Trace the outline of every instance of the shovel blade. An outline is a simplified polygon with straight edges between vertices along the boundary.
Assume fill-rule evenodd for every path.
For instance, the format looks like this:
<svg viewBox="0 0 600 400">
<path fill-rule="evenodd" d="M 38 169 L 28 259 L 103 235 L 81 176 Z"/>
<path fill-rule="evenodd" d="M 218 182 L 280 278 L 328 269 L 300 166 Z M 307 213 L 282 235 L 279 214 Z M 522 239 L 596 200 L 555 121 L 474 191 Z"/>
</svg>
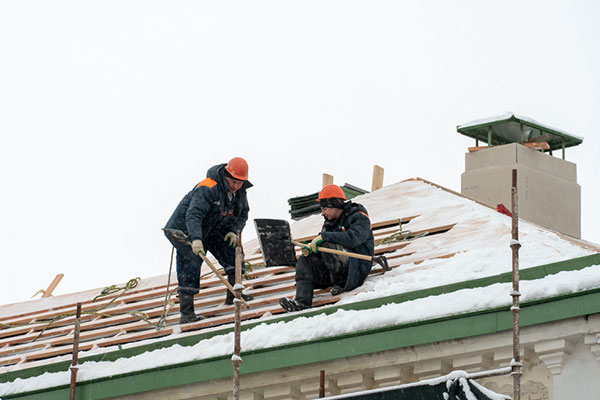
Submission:
<svg viewBox="0 0 600 400">
<path fill-rule="evenodd" d="M 384 271 L 390 271 L 390 269 L 387 258 L 384 256 L 375 256 L 377 257 L 373 257 L 373 261 L 374 261 L 382 267 Z"/>
<path fill-rule="evenodd" d="M 295 248 L 292 242 L 291 232 L 289 224 L 286 220 L 274 219 L 254 219 L 254 222 L 263 258 L 267 267 L 280 266 L 295 266 L 297 261 L 296 257 Z"/>
</svg>

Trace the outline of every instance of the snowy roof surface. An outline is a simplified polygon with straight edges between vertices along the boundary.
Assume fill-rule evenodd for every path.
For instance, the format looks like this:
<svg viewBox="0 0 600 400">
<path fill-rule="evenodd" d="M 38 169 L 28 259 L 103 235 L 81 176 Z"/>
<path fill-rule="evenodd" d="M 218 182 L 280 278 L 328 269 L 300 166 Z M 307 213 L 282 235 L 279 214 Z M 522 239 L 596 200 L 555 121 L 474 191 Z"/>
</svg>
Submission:
<svg viewBox="0 0 600 400">
<path fill-rule="evenodd" d="M 479 203 L 420 179 L 397 183 L 354 199 L 366 206 L 370 214 L 376 242 L 399 232 L 398 220 L 403 220 L 402 232 L 410 231 L 416 238 L 378 245 L 375 253 L 386 255 L 393 270 L 382 275 L 378 266 L 373 267 L 373 273 L 359 289 L 333 297 L 325 290 L 318 292 L 314 302 L 319 305 L 345 304 L 409 292 L 506 273 L 511 270 L 511 218 Z M 181 338 L 219 328 L 233 321 L 233 306 L 223 306 L 224 288 L 215 278 L 207 277 L 202 280 L 202 289 L 196 300 L 196 309 L 209 318 L 200 322 L 178 326 L 178 305 L 170 306 L 164 327 L 159 330 L 147 322 L 156 324 L 163 314 L 167 275 L 145 279 L 111 303 L 109 299 L 117 294 L 92 302 L 101 289 L 8 305 L 0 307 L 0 323 L 9 325 L 0 330 L 0 373 L 18 371 L 31 366 L 41 366 L 71 359 L 73 317 L 58 319 L 50 326 L 45 322 L 34 322 L 74 312 L 76 302 L 83 302 L 85 311 L 103 306 L 104 317 L 91 313 L 83 320 L 80 358 L 115 350 L 116 346 L 131 347 L 160 340 Z M 329 315 L 324 314 L 257 325 L 242 333 L 243 351 L 267 348 L 407 322 L 423 320 L 511 304 L 509 284 L 499 283 L 483 288 L 468 289 L 397 304 L 388 304 L 373 310 L 339 310 Z M 222 355 L 231 354 L 233 335 L 228 333 L 202 340 L 192 347 L 175 346 L 143 353 L 131 358 L 108 362 L 89 361 L 81 364 L 78 379 L 85 380 Z M 254 240 L 244 244 L 246 259 L 256 266 L 245 286 L 256 296 L 241 316 L 246 320 L 275 320 L 282 311 L 277 302 L 281 296 L 294 297 L 293 268 L 261 268 L 258 242 Z M 519 230 L 521 269 L 572 259 L 600 252 L 598 245 L 569 237 L 521 220 Z M 592 266 L 579 271 L 564 272 L 541 279 L 521 282 L 522 301 L 538 299 L 600 287 L 600 266 Z M 57 372 L 0 385 L 0 395 L 67 384 L 70 378 L 69 372 Z M 320 231 L 322 220 L 321 216 L 312 216 L 292 224 L 292 232 L 295 239 L 309 238 Z M 139 321 L 139 310 L 147 314 L 148 322 Z M 177 287 L 173 273 L 170 290 Z"/>
</svg>

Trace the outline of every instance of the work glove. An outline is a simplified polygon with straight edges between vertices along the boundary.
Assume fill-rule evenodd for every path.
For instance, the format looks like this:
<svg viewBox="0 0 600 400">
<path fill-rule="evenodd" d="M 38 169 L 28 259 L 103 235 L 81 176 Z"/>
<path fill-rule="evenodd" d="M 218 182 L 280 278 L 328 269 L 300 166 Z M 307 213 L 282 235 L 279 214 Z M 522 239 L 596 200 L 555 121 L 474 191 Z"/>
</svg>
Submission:
<svg viewBox="0 0 600 400">
<path fill-rule="evenodd" d="M 200 254 L 205 255 L 206 255 L 203 245 L 202 241 L 200 240 L 193 240 L 191 245 L 192 249 L 192 251 L 195 255 L 199 256 Z"/>
<path fill-rule="evenodd" d="M 315 253 L 315 255 L 318 251 L 318 245 L 320 245 L 323 241 L 321 235 L 319 235 L 313 239 L 308 245 L 303 247 L 303 249 L 307 250 L 309 254 Z"/>
<path fill-rule="evenodd" d="M 230 232 L 225 235 L 224 240 L 225 242 L 229 242 L 229 246 L 231 247 L 235 247 L 237 243 L 237 236 L 234 232 Z"/>
</svg>

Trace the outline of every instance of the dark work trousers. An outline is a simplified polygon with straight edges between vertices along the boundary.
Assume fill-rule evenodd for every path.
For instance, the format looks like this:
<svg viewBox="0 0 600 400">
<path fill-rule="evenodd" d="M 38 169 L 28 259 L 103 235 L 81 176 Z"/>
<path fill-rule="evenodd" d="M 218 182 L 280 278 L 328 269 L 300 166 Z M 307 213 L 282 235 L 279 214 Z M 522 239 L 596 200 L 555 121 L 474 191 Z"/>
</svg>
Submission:
<svg viewBox="0 0 600 400">
<path fill-rule="evenodd" d="M 199 286 L 200 272 L 203 261 L 201 257 L 193 254 L 191 246 L 187 244 L 177 243 L 175 246 L 177 251 L 176 258 L 176 264 L 178 284 L 178 293 L 185 293 L 194 295 L 199 292 Z M 206 252 L 210 252 L 224 269 L 226 274 L 235 274 L 235 248 L 230 247 L 221 235 L 210 235 L 202 241 Z M 245 270 L 242 256 L 242 272 Z"/>
<path fill-rule="evenodd" d="M 312 306 L 313 292 L 314 288 L 327 288 L 333 286 L 339 286 L 343 288 L 347 279 L 349 261 L 347 256 L 336 255 L 330 253 L 318 252 L 318 253 L 300 257 L 296 265 L 296 271 L 295 275 L 296 285 L 296 301 L 307 306 Z M 319 247 L 325 247 L 343 251 L 348 251 L 340 245 L 334 244 L 326 243 Z"/>
</svg>

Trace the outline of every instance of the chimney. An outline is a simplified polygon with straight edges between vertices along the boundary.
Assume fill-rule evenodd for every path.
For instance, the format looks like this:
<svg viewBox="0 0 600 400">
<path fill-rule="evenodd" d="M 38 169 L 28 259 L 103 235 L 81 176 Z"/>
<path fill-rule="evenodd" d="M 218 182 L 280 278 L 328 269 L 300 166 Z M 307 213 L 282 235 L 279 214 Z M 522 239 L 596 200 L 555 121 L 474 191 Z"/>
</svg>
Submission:
<svg viewBox="0 0 600 400">
<path fill-rule="evenodd" d="M 470 147 L 465 156 L 465 171 L 461 176 L 461 193 L 496 208 L 500 203 L 510 210 L 511 196 L 511 169 L 517 169 L 518 208 L 520 218 L 576 238 L 581 237 L 581 190 L 576 178 L 576 164 L 565 160 L 565 149 L 581 144 L 583 139 L 560 130 L 543 125 L 530 118 L 508 113 L 504 115 L 471 122 L 457 126 L 457 132 L 475 139 L 475 147 Z M 562 158 L 553 157 L 553 151 L 561 151 Z M 486 143 L 486 146 L 479 146 L 480 141 Z"/>
</svg>

